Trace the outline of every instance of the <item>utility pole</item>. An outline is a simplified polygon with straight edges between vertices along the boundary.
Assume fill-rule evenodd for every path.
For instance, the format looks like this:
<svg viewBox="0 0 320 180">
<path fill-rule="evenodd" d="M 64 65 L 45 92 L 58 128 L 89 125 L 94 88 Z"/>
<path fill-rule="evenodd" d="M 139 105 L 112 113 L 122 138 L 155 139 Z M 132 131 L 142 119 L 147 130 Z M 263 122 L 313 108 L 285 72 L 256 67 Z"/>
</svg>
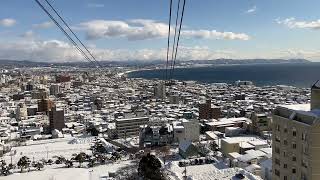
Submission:
<svg viewBox="0 0 320 180">
<path fill-rule="evenodd" d="M 184 160 L 185 164 L 184 162 L 185 168 L 183 172 L 184 174 L 183 179 L 186 180 L 187 180 L 187 174 L 186 176 L 187 172 L 187 167 L 186 169 L 187 165 L 185 161 Z"/>
</svg>

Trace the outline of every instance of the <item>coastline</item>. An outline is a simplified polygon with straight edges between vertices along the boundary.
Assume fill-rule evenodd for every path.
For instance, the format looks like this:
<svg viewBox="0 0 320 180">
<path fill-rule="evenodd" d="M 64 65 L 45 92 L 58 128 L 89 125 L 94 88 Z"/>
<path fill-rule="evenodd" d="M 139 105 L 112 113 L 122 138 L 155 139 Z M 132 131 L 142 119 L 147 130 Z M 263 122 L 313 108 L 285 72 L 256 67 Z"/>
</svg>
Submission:
<svg viewBox="0 0 320 180">
<path fill-rule="evenodd" d="M 174 79 L 181 81 L 194 81 L 198 83 L 206 83 L 210 84 L 217 83 L 222 83 L 233 84 L 236 80 L 247 81 L 252 81 L 255 85 L 260 87 L 265 86 L 283 85 L 304 88 L 309 88 L 316 80 L 320 79 L 320 73 L 318 70 L 320 67 L 320 63 L 290 63 L 272 64 L 255 64 L 243 65 L 235 64 L 207 66 L 180 66 L 176 68 L 177 70 L 174 74 Z M 132 78 L 155 79 L 163 79 L 163 75 L 165 68 L 161 67 L 154 67 L 150 68 L 141 68 L 127 71 L 123 74 L 129 75 L 126 77 Z"/>
</svg>

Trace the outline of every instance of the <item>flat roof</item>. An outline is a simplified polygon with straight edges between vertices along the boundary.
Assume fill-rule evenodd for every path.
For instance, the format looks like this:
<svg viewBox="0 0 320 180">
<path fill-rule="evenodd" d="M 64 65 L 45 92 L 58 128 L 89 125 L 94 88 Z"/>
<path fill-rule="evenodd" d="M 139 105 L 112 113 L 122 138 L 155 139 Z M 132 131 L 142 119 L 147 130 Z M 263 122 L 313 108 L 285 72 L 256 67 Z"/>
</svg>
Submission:
<svg viewBox="0 0 320 180">
<path fill-rule="evenodd" d="M 309 102 L 308 104 L 300 104 L 284 105 L 279 105 L 280 107 L 284 107 L 292 110 L 305 111 L 309 111 L 311 110 L 311 106 Z"/>
<path fill-rule="evenodd" d="M 134 120 L 145 119 L 149 119 L 149 117 L 135 117 L 131 118 L 127 118 L 121 119 L 116 119 L 116 121 L 129 121 Z"/>
</svg>

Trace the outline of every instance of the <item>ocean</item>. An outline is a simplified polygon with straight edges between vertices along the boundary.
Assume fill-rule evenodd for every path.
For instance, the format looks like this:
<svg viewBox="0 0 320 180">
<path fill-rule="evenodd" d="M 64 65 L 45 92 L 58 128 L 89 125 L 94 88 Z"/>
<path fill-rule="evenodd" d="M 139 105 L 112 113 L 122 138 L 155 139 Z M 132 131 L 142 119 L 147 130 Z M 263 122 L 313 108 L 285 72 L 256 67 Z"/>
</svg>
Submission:
<svg viewBox="0 0 320 180">
<path fill-rule="evenodd" d="M 320 63 L 313 62 L 311 63 L 305 63 L 301 64 L 297 63 L 293 64 L 276 64 L 232 65 L 225 65 L 205 67 L 181 68 L 176 68 L 173 75 L 173 79 L 182 80 L 192 80 L 197 81 L 201 83 L 227 83 L 232 84 L 238 80 L 245 80 L 252 81 L 255 85 L 259 86 L 278 85 L 287 85 L 299 87 L 309 87 L 318 80 L 320 79 Z M 163 79 L 165 70 L 163 69 L 158 69 L 154 70 L 147 70 L 135 71 L 128 74 L 128 77 L 132 78 L 159 79 Z"/>
</svg>

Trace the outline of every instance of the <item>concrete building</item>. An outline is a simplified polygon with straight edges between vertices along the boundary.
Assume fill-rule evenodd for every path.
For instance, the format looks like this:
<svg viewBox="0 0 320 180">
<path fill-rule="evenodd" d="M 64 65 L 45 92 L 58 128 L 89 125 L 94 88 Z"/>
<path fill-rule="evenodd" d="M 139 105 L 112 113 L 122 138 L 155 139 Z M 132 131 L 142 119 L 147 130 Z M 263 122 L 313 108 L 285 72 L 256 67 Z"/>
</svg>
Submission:
<svg viewBox="0 0 320 180">
<path fill-rule="evenodd" d="M 199 106 L 199 118 L 202 119 L 216 119 L 220 118 L 221 114 L 221 108 L 216 106 L 214 106 L 211 104 L 211 100 L 206 100 L 206 102 L 204 103 L 200 103 Z"/>
<path fill-rule="evenodd" d="M 49 89 L 50 91 L 50 95 L 52 95 L 57 96 L 60 92 L 60 86 L 57 84 L 52 84 Z"/>
<path fill-rule="evenodd" d="M 157 84 L 154 88 L 154 94 L 155 98 L 162 99 L 164 99 L 166 96 L 166 89 L 165 84 L 161 83 Z"/>
<path fill-rule="evenodd" d="M 24 103 L 20 103 L 19 105 L 18 103 L 18 106 L 16 110 L 16 118 L 17 120 L 21 120 L 26 119 L 28 115 L 27 110 L 27 108 L 25 104 Z"/>
<path fill-rule="evenodd" d="M 277 107 L 273 114 L 273 121 L 272 130 L 273 134 L 272 141 L 273 141 L 272 146 L 273 150 L 272 165 L 273 172 L 272 176 L 272 180 L 294 179 L 311 180 L 316 180 L 320 179 L 320 155 L 319 151 L 320 143 L 319 139 L 320 137 L 320 95 L 320 88 L 314 85 L 311 89 L 311 109 L 306 111 L 298 108 Z"/>
<path fill-rule="evenodd" d="M 71 81 L 71 77 L 67 75 L 57 75 L 56 77 L 56 81 L 57 83 L 70 82 Z"/>
<path fill-rule="evenodd" d="M 38 101 L 38 112 L 46 112 L 51 111 L 51 110 L 54 105 L 54 104 L 51 100 L 47 99 L 42 99 Z"/>
<path fill-rule="evenodd" d="M 48 93 L 46 89 L 38 89 L 40 90 L 35 90 L 31 92 L 32 99 L 44 99 L 48 98 Z"/>
<path fill-rule="evenodd" d="M 64 114 L 64 110 L 63 109 L 59 109 L 55 107 L 54 106 L 50 112 L 49 110 L 49 113 L 50 131 L 54 131 L 52 130 L 56 129 L 60 131 L 62 131 L 62 130 L 65 126 Z"/>
<path fill-rule="evenodd" d="M 251 118 L 250 118 L 252 121 L 252 132 L 255 133 L 259 134 L 263 132 L 261 131 L 270 131 L 271 129 L 271 117 L 267 117 L 269 116 L 265 113 L 252 113 Z"/>
<path fill-rule="evenodd" d="M 25 86 L 25 90 L 28 91 L 32 91 L 34 88 L 33 84 L 29 83 Z"/>
<path fill-rule="evenodd" d="M 199 141 L 200 130 L 199 121 L 197 120 L 188 120 L 184 119 L 180 122 L 177 122 L 173 123 L 174 139 L 176 142 L 189 141 L 193 142 L 195 141 Z"/>
<path fill-rule="evenodd" d="M 259 138 L 257 137 L 259 136 L 238 136 L 236 137 L 226 137 L 221 139 L 221 151 L 225 156 L 229 156 L 230 153 L 236 152 L 242 154 L 249 150 L 258 150 L 262 148 L 266 148 L 269 146 L 267 142 L 266 141 Z"/>
<path fill-rule="evenodd" d="M 139 136 L 139 132 L 140 128 L 141 125 L 145 125 L 148 123 L 149 119 L 149 117 L 133 117 L 135 118 L 121 119 L 117 119 L 116 122 L 116 127 L 117 135 L 119 138 L 123 138 L 131 136 Z"/>
</svg>

